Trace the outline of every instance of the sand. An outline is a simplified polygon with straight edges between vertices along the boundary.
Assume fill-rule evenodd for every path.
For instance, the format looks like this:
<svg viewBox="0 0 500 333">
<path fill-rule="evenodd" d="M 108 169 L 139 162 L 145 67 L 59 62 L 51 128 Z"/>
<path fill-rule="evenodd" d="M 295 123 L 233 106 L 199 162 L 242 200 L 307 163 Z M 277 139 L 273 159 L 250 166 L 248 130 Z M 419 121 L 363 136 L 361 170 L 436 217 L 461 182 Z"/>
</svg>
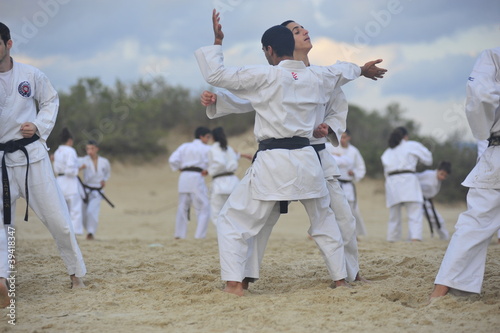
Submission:
<svg viewBox="0 0 500 333">
<path fill-rule="evenodd" d="M 424 241 L 420 243 L 386 243 L 385 237 L 388 212 L 384 205 L 383 182 L 364 179 L 358 186 L 359 202 L 369 235 L 359 241 L 360 265 L 362 274 L 371 280 L 371 284 L 354 283 L 352 289 L 342 288 L 333 289 L 325 265 L 314 242 L 305 237 L 309 222 L 300 203 L 292 203 L 289 214 L 282 216 L 271 236 L 259 279 L 242 298 L 221 292 L 223 284 L 219 275 L 218 251 L 215 229 L 211 224 L 206 240 L 194 240 L 195 221 L 190 224 L 188 240 L 173 240 L 177 196 L 176 189 L 178 173 L 171 172 L 166 162 L 134 167 L 115 163 L 106 192 L 117 208 L 102 204 L 101 223 L 94 241 L 87 241 L 83 235 L 77 237 L 87 265 L 86 289 L 71 290 L 69 278 L 49 233 L 31 211 L 29 223 L 22 221 L 24 201 L 19 201 L 17 208 L 15 307 L 16 326 L 9 325 L 8 309 L 1 309 L 0 332 L 315 332 L 500 332 L 500 247 L 494 238 L 490 244 L 482 294 L 468 297 L 445 296 L 427 306 L 427 301 L 447 243 L 431 237 L 428 228 L 424 228 Z M 459 213 L 465 209 L 465 203 L 451 206 L 437 205 L 451 231 Z M 240 151 L 251 152 L 252 139 L 245 138 L 234 145 Z M 239 172 L 240 176 L 250 163 L 243 160 Z"/>
</svg>

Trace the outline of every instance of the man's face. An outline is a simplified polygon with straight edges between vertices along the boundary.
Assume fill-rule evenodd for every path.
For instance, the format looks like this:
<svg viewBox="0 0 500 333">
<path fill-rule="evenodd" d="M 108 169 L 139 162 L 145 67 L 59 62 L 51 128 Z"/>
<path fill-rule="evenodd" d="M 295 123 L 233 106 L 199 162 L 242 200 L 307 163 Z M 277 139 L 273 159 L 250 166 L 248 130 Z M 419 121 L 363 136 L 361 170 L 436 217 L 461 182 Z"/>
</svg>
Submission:
<svg viewBox="0 0 500 333">
<path fill-rule="evenodd" d="M 448 178 L 448 173 L 444 170 L 438 170 L 437 173 L 437 177 L 439 181 L 443 181 Z"/>
<path fill-rule="evenodd" d="M 208 143 L 211 139 L 212 138 L 211 134 L 207 134 L 203 136 L 200 136 L 200 140 L 205 144 L 209 144 Z"/>
<path fill-rule="evenodd" d="M 299 50 L 308 51 L 312 48 L 312 44 L 309 37 L 308 33 L 310 33 L 304 27 L 299 24 L 295 22 L 290 22 L 286 27 L 292 31 L 294 37 L 295 43 L 295 50 Z"/>
<path fill-rule="evenodd" d="M 91 157 L 96 157 L 99 150 L 99 148 L 97 146 L 93 145 L 86 145 L 86 153 Z"/>
<path fill-rule="evenodd" d="M 0 63 L 4 62 L 5 61 L 10 61 L 10 50 L 12 46 L 12 40 L 7 41 L 7 43 L 6 45 L 2 39 L 0 39 Z"/>
<path fill-rule="evenodd" d="M 341 146 L 345 148 L 348 147 L 351 137 L 347 134 L 347 133 L 343 133 L 341 136 L 341 141 L 340 139 Z"/>
</svg>

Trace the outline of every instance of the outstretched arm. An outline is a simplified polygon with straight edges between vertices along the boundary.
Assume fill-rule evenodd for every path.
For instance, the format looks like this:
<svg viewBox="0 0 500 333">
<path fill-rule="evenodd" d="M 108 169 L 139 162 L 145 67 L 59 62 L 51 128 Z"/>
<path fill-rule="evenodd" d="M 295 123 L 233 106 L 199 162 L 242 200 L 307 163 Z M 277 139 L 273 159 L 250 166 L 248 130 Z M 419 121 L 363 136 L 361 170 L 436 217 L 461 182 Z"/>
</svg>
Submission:
<svg viewBox="0 0 500 333">
<path fill-rule="evenodd" d="M 215 10 L 217 9 L 214 9 L 212 14 L 212 18 L 214 34 L 214 45 L 222 45 L 222 41 L 224 37 L 224 33 L 222 31 L 222 27 L 220 23 L 220 13 Z"/>
<path fill-rule="evenodd" d="M 384 60 L 380 59 L 370 61 L 365 64 L 365 65 L 361 67 L 361 75 L 362 75 L 373 80 L 377 80 L 377 78 L 383 78 L 384 75 L 387 71 L 387 69 L 380 68 L 375 65 L 379 64 Z"/>
</svg>

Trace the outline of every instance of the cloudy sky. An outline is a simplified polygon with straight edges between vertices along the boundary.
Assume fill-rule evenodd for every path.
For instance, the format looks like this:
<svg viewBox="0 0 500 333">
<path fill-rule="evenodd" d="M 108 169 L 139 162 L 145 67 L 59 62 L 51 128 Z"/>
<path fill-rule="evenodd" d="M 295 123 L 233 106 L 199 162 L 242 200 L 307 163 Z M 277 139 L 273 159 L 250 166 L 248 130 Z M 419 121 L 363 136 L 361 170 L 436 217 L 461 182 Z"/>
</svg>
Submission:
<svg viewBox="0 0 500 333">
<path fill-rule="evenodd" d="M 351 1 L 329 0 L 69 0 L 1 0 L 0 5 L 0 21 L 10 27 L 15 46 L 11 54 L 17 60 L 35 65 L 47 74 L 58 90 L 65 91 L 81 77 L 99 77 L 106 85 L 113 86 L 117 78 L 127 83 L 160 75 L 173 85 L 181 85 L 197 93 L 207 88 L 199 72 L 193 53 L 200 46 L 212 44 L 211 11 L 215 7 L 221 11 L 223 28 L 225 33 L 224 48 L 226 65 L 266 64 L 259 42 L 264 30 L 291 18 L 308 29 L 314 46 L 309 55 L 312 63 L 325 66 L 339 60 L 350 61 L 361 65 L 370 60 L 384 58 L 383 67 L 390 69 L 385 79 L 375 82 L 362 78 L 344 87 L 349 102 L 370 110 L 384 110 L 389 103 L 399 103 L 406 112 L 403 116 L 416 120 L 421 126 L 421 132 L 444 140 L 452 131 L 459 130 L 467 139 L 471 137 L 463 112 L 465 83 L 477 56 L 484 49 L 500 46 L 500 0 L 385 0 L 359 0 Z"/>
</svg>

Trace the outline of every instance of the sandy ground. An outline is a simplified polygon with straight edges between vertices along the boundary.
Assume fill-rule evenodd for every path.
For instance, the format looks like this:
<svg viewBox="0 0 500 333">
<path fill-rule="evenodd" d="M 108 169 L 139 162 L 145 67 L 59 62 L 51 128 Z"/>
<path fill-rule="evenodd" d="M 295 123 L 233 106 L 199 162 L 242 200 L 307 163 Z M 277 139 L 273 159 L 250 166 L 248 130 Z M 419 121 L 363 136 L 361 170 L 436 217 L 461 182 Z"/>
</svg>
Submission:
<svg viewBox="0 0 500 333">
<path fill-rule="evenodd" d="M 386 243 L 385 237 L 388 212 L 384 205 L 383 182 L 364 179 L 358 186 L 361 208 L 369 235 L 359 241 L 360 264 L 363 275 L 372 280 L 372 284 L 354 284 L 352 289 L 342 288 L 333 289 L 324 263 L 314 243 L 306 237 L 308 222 L 304 209 L 298 202 L 291 205 L 289 214 L 282 216 L 271 237 L 262 268 L 261 277 L 242 298 L 224 293 L 219 275 L 218 250 L 215 229 L 211 224 L 206 240 L 193 239 L 195 223 L 190 224 L 188 240 L 173 240 L 177 195 L 176 190 L 178 174 L 170 171 L 168 165 L 128 166 L 114 164 L 112 177 L 108 184 L 107 193 L 116 206 L 114 210 L 103 202 L 99 229 L 94 242 L 77 237 L 87 265 L 86 289 L 70 290 L 70 282 L 51 236 L 32 212 L 29 223 L 21 221 L 24 202 L 18 201 L 16 256 L 15 310 L 16 326 L 9 324 L 8 309 L 1 309 L 0 332 L 343 332 L 500 332 L 500 247 L 493 239 L 490 245 L 482 295 L 465 297 L 446 296 L 427 306 L 427 300 L 447 243 L 431 237 L 428 228 L 424 228 L 424 241 L 420 243 Z M 458 215 L 465 208 L 465 204 L 451 206 L 437 205 L 451 231 Z M 251 152 L 252 139 L 233 145 L 240 151 Z M 239 171 L 240 176 L 250 163 L 244 160 Z"/>
</svg>

